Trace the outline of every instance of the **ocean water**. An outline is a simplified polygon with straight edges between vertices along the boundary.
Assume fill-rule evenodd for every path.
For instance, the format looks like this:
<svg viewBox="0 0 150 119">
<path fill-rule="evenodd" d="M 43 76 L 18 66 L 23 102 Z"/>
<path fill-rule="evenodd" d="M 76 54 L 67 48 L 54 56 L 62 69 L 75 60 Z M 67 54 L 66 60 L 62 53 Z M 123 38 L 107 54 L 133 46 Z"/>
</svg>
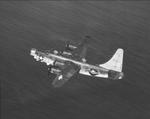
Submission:
<svg viewBox="0 0 150 119">
<path fill-rule="evenodd" d="M 50 2 L 46 1 L 42 2 L 38 1 L 27 2 L 23 1 L 8 2 L 0 1 L 0 49 L 1 63 L 0 67 L 1 87 L 1 114 L 2 119 L 35 119 L 39 118 L 44 119 L 92 119 L 90 118 L 99 119 L 149 119 L 150 117 L 150 65 L 149 61 L 150 57 L 150 2 L 120 2 L 122 1 L 110 2 L 99 1 L 91 2 L 74 2 L 64 1 L 56 2 L 52 1 Z M 91 36 L 87 59 L 90 64 L 99 64 L 108 61 L 117 49 L 118 47 L 123 48 L 125 52 L 123 70 L 125 74 L 124 80 L 112 81 L 107 79 L 87 77 L 88 76 L 77 75 L 72 78 L 61 88 L 56 88 L 52 87 L 51 83 L 54 77 L 48 78 L 46 65 L 35 61 L 29 54 L 31 48 L 36 48 L 40 50 L 45 50 L 54 49 L 63 50 L 66 41 L 77 43 L 81 42 L 85 35 Z"/>
</svg>

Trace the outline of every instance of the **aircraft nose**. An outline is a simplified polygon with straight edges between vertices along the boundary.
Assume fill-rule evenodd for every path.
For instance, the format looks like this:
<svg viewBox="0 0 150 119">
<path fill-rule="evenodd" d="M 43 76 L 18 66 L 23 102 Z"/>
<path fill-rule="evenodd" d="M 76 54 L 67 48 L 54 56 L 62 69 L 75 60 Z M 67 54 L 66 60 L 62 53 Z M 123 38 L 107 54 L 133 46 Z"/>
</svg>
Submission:
<svg viewBox="0 0 150 119">
<path fill-rule="evenodd" d="M 36 53 L 36 49 L 34 48 L 32 48 L 30 54 L 32 55 Z"/>
</svg>

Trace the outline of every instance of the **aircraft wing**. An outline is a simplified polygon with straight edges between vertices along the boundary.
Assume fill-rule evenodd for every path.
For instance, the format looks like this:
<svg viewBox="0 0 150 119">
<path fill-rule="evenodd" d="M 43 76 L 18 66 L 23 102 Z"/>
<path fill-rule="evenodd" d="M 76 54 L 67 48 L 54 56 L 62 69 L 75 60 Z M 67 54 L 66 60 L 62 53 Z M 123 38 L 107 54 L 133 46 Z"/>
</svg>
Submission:
<svg viewBox="0 0 150 119">
<path fill-rule="evenodd" d="M 87 42 L 89 37 L 88 36 L 83 39 L 83 40 L 77 47 L 70 44 L 65 45 L 67 46 L 66 50 L 67 48 L 66 52 L 67 51 L 71 50 L 70 51 L 69 53 L 71 53 L 73 59 L 80 61 L 86 62 L 82 60 L 85 60 L 85 58 L 87 54 L 87 50 L 88 42 Z"/>
<path fill-rule="evenodd" d="M 64 67 L 61 68 L 61 72 L 57 74 L 57 75 L 53 82 L 52 83 L 53 86 L 56 87 L 60 87 L 66 82 L 74 75 L 78 72 L 80 68 L 78 67 L 80 66 L 75 65 L 75 64 L 70 62 L 66 62 Z"/>
</svg>

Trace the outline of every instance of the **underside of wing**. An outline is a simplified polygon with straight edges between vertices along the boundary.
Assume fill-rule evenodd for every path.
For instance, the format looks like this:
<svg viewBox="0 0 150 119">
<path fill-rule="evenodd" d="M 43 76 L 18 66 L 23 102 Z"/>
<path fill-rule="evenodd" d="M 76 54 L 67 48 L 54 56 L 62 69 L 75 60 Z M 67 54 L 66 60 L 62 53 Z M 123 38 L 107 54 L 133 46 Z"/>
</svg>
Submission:
<svg viewBox="0 0 150 119">
<path fill-rule="evenodd" d="M 75 65 L 75 64 L 70 62 L 66 62 L 65 65 L 65 67 L 61 69 L 61 72 L 57 74 L 57 75 L 53 82 L 52 83 L 53 86 L 56 87 L 60 87 L 68 81 L 73 75 L 79 71 L 79 67 Z"/>
<path fill-rule="evenodd" d="M 72 43 L 67 42 L 65 49 L 66 50 L 62 52 L 63 57 L 64 56 L 68 56 L 66 57 L 72 58 L 79 61 L 86 62 L 85 58 L 87 54 L 87 50 L 88 42 L 87 43 L 88 37 L 85 37 L 80 44 L 76 45 L 77 46 L 70 44 Z"/>
<path fill-rule="evenodd" d="M 74 58 L 75 59 L 79 61 L 86 62 L 86 58 L 88 46 L 88 41 L 87 43 L 88 38 L 86 36 L 81 43 L 79 45 L 77 49 L 73 52 Z"/>
</svg>

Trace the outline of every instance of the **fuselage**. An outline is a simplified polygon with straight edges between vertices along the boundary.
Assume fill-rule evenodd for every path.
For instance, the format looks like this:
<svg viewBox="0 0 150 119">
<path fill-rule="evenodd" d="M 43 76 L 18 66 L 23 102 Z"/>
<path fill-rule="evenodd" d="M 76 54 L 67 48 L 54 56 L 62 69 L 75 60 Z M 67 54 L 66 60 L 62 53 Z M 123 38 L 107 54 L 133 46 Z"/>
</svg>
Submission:
<svg viewBox="0 0 150 119">
<path fill-rule="evenodd" d="M 84 73 L 86 75 L 91 75 L 89 72 L 90 69 L 96 70 L 96 71 L 100 72 L 99 75 L 95 75 L 96 77 L 100 77 L 99 76 L 102 72 L 103 76 L 105 73 L 105 77 L 107 77 L 106 75 L 108 71 L 108 70 L 99 66 L 94 66 L 96 65 L 89 64 L 85 62 L 82 62 L 78 61 L 65 57 L 61 56 L 61 55 L 49 53 L 45 53 L 38 51 L 37 50 L 37 54 L 39 54 L 39 60 L 41 56 L 42 57 L 44 57 L 40 59 L 44 59 L 40 61 L 43 62 L 44 62 L 48 65 L 54 65 L 54 62 L 57 61 L 62 63 L 68 61 L 73 63 L 81 67 L 81 68 L 80 72 L 82 72 L 82 74 L 84 69 Z"/>
<path fill-rule="evenodd" d="M 34 58 L 38 61 L 44 62 L 48 65 L 49 65 L 53 66 L 56 61 L 60 63 L 65 63 L 67 61 L 71 62 L 79 66 L 80 68 L 79 74 L 80 72 L 80 74 L 96 77 L 109 78 L 113 77 L 112 78 L 116 79 L 117 78 L 112 75 L 118 75 L 117 77 L 119 80 L 118 76 L 119 76 L 121 72 L 111 71 L 102 67 L 86 63 L 87 62 L 82 62 L 66 57 L 62 56 L 58 54 L 54 54 L 49 52 L 47 53 L 39 51 L 36 50 L 35 52 L 34 48 L 32 51 L 31 49 L 31 55 L 35 57 Z"/>
</svg>

